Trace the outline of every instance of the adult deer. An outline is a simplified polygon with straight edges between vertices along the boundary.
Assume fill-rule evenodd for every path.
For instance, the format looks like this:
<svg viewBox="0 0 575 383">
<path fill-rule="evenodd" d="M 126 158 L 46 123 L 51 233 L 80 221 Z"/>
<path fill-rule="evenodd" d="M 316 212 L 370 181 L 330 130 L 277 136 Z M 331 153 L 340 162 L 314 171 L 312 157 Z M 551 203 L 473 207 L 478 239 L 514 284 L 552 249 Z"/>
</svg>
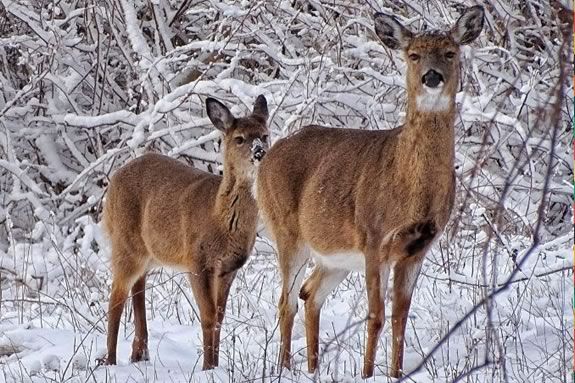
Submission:
<svg viewBox="0 0 575 383">
<path fill-rule="evenodd" d="M 257 176 L 258 205 L 269 230 L 276 240 L 283 285 L 279 305 L 281 341 L 280 364 L 290 368 L 291 333 L 297 306 L 297 292 L 300 288 L 310 254 L 316 267 L 299 292 L 299 297 L 305 301 L 305 323 L 309 372 L 315 371 L 318 364 L 318 333 L 321 306 L 332 290 L 353 270 L 365 271 L 368 300 L 367 338 L 363 377 L 373 376 L 377 344 L 384 320 L 384 302 L 390 269 L 394 270 L 392 321 L 392 361 L 390 374 L 396 378 L 402 373 L 405 327 L 413 292 L 426 252 L 445 227 L 453 205 L 455 188 L 454 169 L 454 136 L 455 96 L 459 83 L 460 45 L 471 43 L 480 33 L 483 26 L 483 7 L 475 6 L 466 10 L 450 31 L 414 34 L 391 16 L 380 13 L 374 15 L 376 33 L 384 45 L 393 49 L 402 49 L 407 59 L 407 114 L 405 124 L 395 129 L 383 131 L 368 131 L 307 126 L 297 133 L 276 143 L 263 160 Z"/>
<path fill-rule="evenodd" d="M 245 263 L 254 245 L 258 215 L 257 205 L 252 195 L 256 167 L 267 149 L 267 103 L 264 96 L 259 96 L 256 100 L 252 115 L 236 119 L 225 105 L 210 97 L 206 101 L 207 114 L 214 126 L 223 132 L 224 152 L 224 166 L 223 177 L 204 172 L 163 155 L 147 154 L 131 162 L 116 172 L 110 182 L 104 212 L 104 224 L 111 240 L 113 281 L 109 305 L 107 357 L 100 361 L 106 364 L 115 364 L 118 330 L 124 304 L 131 289 L 134 310 L 135 333 L 130 361 L 135 362 L 148 359 L 148 337 L 145 307 L 145 273 L 153 267 L 164 265 L 188 272 L 193 293 L 199 309 L 203 335 L 203 370 L 218 366 L 219 358 L 220 330 L 231 285 L 239 268 Z"/>
</svg>

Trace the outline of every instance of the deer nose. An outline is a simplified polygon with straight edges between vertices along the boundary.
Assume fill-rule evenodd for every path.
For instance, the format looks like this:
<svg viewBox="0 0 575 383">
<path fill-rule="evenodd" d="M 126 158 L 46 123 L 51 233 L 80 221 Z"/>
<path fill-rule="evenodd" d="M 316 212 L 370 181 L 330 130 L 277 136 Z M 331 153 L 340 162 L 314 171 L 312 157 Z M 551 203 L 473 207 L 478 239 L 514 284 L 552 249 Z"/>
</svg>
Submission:
<svg viewBox="0 0 575 383">
<path fill-rule="evenodd" d="M 259 138 L 256 138 L 253 142 L 251 148 L 252 156 L 254 160 L 261 161 L 266 153 L 263 143 Z"/>
<path fill-rule="evenodd" d="M 254 150 L 253 154 L 253 158 L 258 161 L 261 161 L 266 153 L 266 152 L 262 147 L 258 147 Z"/>
<path fill-rule="evenodd" d="M 427 86 L 431 88 L 436 88 L 440 83 L 444 82 L 444 80 L 443 76 L 439 73 L 432 69 L 431 68 L 422 78 L 422 83 Z"/>
</svg>

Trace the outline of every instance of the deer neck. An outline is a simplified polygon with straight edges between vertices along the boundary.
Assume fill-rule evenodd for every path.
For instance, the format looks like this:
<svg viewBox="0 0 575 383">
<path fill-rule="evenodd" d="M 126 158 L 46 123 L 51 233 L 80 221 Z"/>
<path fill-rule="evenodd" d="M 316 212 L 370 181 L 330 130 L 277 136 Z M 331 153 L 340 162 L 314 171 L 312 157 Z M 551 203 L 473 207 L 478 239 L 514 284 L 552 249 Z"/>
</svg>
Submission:
<svg viewBox="0 0 575 383">
<path fill-rule="evenodd" d="M 252 194 L 252 183 L 248 180 L 236 177 L 233 171 L 230 167 L 224 167 L 232 171 L 225 171 L 223 178 L 218 190 L 215 206 L 215 214 L 219 219 L 222 224 L 222 229 L 227 232 L 230 236 L 244 236 L 253 232 L 255 233 L 255 229 L 257 222 L 257 206 Z"/>
<path fill-rule="evenodd" d="M 401 196 L 398 205 L 401 211 L 401 215 L 413 220 L 434 218 L 438 222 L 445 222 L 444 211 L 450 200 L 454 185 L 453 171 L 454 167 L 454 107 L 442 112 L 423 112 L 413 108 L 408 103 L 408 110 L 406 122 L 398 135 L 394 150 L 393 163 L 391 171 L 394 175 L 391 183 L 397 195 Z"/>
<path fill-rule="evenodd" d="M 415 159 L 421 162 L 431 162 L 429 165 L 433 168 L 442 168 L 449 167 L 451 172 L 454 161 L 454 134 L 455 102 L 454 98 L 450 98 L 448 106 L 445 109 L 437 111 L 423 110 L 419 109 L 414 99 L 408 102 L 407 116 L 398 147 L 400 157 L 404 157 L 405 161 L 413 163 Z"/>
</svg>

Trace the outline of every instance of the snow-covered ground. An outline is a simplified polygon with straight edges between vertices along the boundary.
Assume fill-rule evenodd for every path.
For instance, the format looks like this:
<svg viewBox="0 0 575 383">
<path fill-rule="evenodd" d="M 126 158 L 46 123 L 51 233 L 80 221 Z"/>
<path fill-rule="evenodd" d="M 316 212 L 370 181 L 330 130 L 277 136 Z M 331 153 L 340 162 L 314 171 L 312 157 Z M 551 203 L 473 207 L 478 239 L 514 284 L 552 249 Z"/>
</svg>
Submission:
<svg viewBox="0 0 575 383">
<path fill-rule="evenodd" d="M 56 248 L 51 245 L 18 246 L 1 258 L 3 267 L 17 270 L 30 277 L 20 282 L 5 277 L 3 284 L 0 348 L 2 367 L 0 378 L 8 382 L 33 381 L 113 381 L 227 382 L 268 381 L 359 381 L 365 340 L 364 325 L 366 306 L 363 277 L 355 273 L 344 281 L 325 304 L 321 321 L 321 368 L 316 377 L 306 373 L 305 344 L 302 309 L 296 319 L 293 348 L 296 352 L 294 372 L 278 371 L 275 364 L 279 350 L 276 306 L 278 301 L 279 281 L 272 247 L 264 240 L 258 241 L 257 249 L 234 283 L 223 328 L 220 367 L 210 372 L 201 372 L 201 331 L 196 306 L 185 278 L 181 274 L 162 271 L 153 272 L 148 279 L 147 300 L 150 340 L 150 361 L 130 364 L 129 359 L 134 327 L 125 315 L 121 326 L 117 367 L 97 366 L 96 359 L 105 354 L 105 315 L 110 281 L 106 249 L 94 252 L 94 246 L 105 245 L 91 240 L 100 228 L 86 220 L 78 233 L 70 234 L 65 242 L 78 241 L 84 245 L 80 253 L 70 247 Z M 546 274 L 571 265 L 570 233 L 539 248 L 512 285 L 493 302 L 490 329 L 485 308 L 481 308 L 455 332 L 412 379 L 417 382 L 437 382 L 452 381 L 471 367 L 483 363 L 487 355 L 492 364 L 473 374 L 463 381 L 558 382 L 567 381 L 572 355 L 571 339 L 567 336 L 573 328 L 571 306 L 572 288 L 570 270 Z M 469 249 L 455 255 L 447 241 L 442 240 L 426 262 L 415 295 L 408 326 L 405 365 L 407 370 L 415 367 L 430 350 L 485 294 L 478 255 Z M 381 337 L 375 381 L 388 382 L 386 367 L 390 359 L 390 330 L 388 322 Z M 442 265 L 442 257 L 455 256 L 464 261 L 461 266 L 448 271 Z M 499 280 L 503 282 L 513 263 L 506 257 L 499 262 Z M 25 260 L 18 265 L 10 264 L 13 259 Z M 494 344 L 486 349 L 488 336 Z"/>
<path fill-rule="evenodd" d="M 297 316 L 294 331 L 294 370 L 277 370 L 279 335 L 277 312 L 280 282 L 273 245 L 261 231 L 255 250 L 233 284 L 222 332 L 220 368 L 202 373 L 201 329 L 193 297 L 184 274 L 157 269 L 148 276 L 146 303 L 150 337 L 150 361 L 131 364 L 129 358 L 134 329 L 130 303 L 121 322 L 117 366 L 98 366 L 95 360 L 105 354 L 107 304 L 110 289 L 109 250 L 98 223 L 108 177 L 119 165 L 147 150 L 162 152 L 216 173 L 219 168 L 219 135 L 211 129 L 203 107 L 207 95 L 223 100 L 238 115 L 244 113 L 258 94 L 265 94 L 270 106 L 270 126 L 275 140 L 311 123 L 367 129 L 391 129 L 405 116 L 404 62 L 401 55 L 387 50 L 374 38 L 372 12 L 391 12 L 412 29 L 445 27 L 456 21 L 460 8 L 452 1 L 406 2 L 373 0 L 319 1 L 103 1 L 82 5 L 75 1 L 45 2 L 0 0 L 0 382 L 350 382 L 359 381 L 365 342 L 366 297 L 363 276 L 353 272 L 326 301 L 320 322 L 321 360 L 317 375 L 307 375 L 302 309 Z M 457 95 L 456 144 L 457 199 L 450 224 L 426 259 L 414 296 L 406 337 L 405 368 L 408 372 L 425 363 L 406 382 L 565 382 L 572 377 L 573 343 L 572 125 L 573 121 L 572 50 L 571 2 L 551 0 L 480 1 L 486 8 L 486 25 L 478 41 L 462 50 L 462 85 Z M 374 382 L 393 382 L 386 374 L 391 355 L 389 321 L 380 339 Z"/>
</svg>

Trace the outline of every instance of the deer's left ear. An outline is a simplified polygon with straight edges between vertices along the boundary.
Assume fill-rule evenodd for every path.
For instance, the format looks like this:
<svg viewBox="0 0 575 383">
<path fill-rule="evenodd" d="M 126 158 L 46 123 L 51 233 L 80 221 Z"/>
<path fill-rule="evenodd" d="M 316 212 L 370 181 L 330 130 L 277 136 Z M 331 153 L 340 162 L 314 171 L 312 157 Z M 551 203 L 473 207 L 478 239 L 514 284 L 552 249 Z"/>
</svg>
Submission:
<svg viewBox="0 0 575 383">
<path fill-rule="evenodd" d="M 479 36 L 483 28 L 484 22 L 484 10 L 482 6 L 474 6 L 467 9 L 459 18 L 451 30 L 450 33 L 455 42 L 461 45 L 469 44 Z"/>
<path fill-rule="evenodd" d="M 256 100 L 254 106 L 253 110 L 253 114 L 262 117 L 266 122 L 268 118 L 268 112 L 267 101 L 264 95 L 259 95 Z"/>
</svg>

